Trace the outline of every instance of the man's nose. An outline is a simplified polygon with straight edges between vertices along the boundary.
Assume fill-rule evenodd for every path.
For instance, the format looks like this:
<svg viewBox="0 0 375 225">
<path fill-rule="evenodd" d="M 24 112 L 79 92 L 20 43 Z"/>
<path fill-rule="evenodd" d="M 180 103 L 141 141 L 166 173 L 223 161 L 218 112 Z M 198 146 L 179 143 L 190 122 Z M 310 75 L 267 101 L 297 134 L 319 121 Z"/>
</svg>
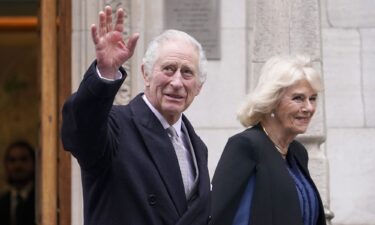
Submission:
<svg viewBox="0 0 375 225">
<path fill-rule="evenodd" d="M 172 86 L 173 87 L 177 88 L 182 86 L 182 79 L 183 79 L 180 69 L 176 70 L 176 71 L 171 78 L 172 79 L 170 83 Z"/>
</svg>

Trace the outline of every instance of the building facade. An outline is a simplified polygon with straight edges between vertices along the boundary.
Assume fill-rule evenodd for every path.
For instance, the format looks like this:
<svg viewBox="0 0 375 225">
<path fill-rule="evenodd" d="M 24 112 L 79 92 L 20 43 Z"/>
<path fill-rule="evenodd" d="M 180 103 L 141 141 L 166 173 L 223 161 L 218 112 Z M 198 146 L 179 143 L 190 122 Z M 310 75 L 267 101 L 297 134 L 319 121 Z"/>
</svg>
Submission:
<svg viewBox="0 0 375 225">
<path fill-rule="evenodd" d="M 218 19 L 218 27 L 220 56 L 208 61 L 208 77 L 200 94 L 186 113 L 209 149 L 209 169 L 212 176 L 227 139 L 233 134 L 244 129 L 236 119 L 236 111 L 249 90 L 254 87 L 259 69 L 266 59 L 274 54 L 289 53 L 307 53 L 317 59 L 316 68 L 322 72 L 325 84 L 325 91 L 320 97 L 318 111 L 306 135 L 299 137 L 309 150 L 311 171 L 320 191 L 328 216 L 332 210 L 335 215 L 332 225 L 375 225 L 375 176 L 375 165 L 372 161 L 375 157 L 375 63 L 375 2 L 371 0 L 352 1 L 348 0 L 296 0 L 290 1 L 264 0 L 209 0 L 215 7 L 214 12 Z M 89 29 L 92 23 L 97 23 L 97 14 L 106 5 L 110 5 L 114 8 L 123 7 L 128 16 L 125 26 L 125 34 L 140 32 L 140 37 L 134 57 L 125 65 L 130 75 L 117 96 L 115 104 L 124 104 L 144 88 L 140 68 L 143 54 L 149 40 L 165 29 L 165 0 L 83 0 L 73 2 L 72 91 L 76 90 L 86 69 L 94 59 L 94 50 Z M 79 169 L 73 160 L 72 209 L 72 225 L 82 224 L 82 198 Z"/>
</svg>

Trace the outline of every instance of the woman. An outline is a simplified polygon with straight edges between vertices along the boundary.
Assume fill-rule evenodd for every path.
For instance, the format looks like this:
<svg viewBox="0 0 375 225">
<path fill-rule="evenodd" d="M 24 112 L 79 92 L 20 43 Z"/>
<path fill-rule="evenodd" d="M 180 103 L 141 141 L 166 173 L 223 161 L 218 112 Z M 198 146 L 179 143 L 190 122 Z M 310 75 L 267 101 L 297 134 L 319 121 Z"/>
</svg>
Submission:
<svg viewBox="0 0 375 225">
<path fill-rule="evenodd" d="M 297 135 L 305 132 L 316 109 L 318 92 L 322 90 L 322 83 L 319 73 L 313 69 L 311 60 L 306 56 L 288 56 L 280 57 L 274 57 L 267 61 L 262 69 L 258 84 L 238 113 L 239 121 L 248 129 L 229 138 L 215 172 L 212 183 L 212 217 L 211 224 L 216 225 L 326 225 L 324 211 L 318 191 L 309 174 L 308 167 L 308 155 L 306 150 L 298 141 L 294 140 Z"/>
</svg>

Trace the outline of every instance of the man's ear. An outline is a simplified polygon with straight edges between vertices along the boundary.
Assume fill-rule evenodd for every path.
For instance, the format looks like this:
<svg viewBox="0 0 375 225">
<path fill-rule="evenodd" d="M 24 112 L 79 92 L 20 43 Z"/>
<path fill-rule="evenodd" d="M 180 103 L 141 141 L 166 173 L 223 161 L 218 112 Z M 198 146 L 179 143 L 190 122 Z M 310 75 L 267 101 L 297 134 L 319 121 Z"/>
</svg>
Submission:
<svg viewBox="0 0 375 225">
<path fill-rule="evenodd" d="M 149 80 L 150 78 L 148 74 L 147 75 L 144 67 L 144 64 L 142 64 L 141 67 L 141 71 L 143 76 L 144 82 L 146 87 L 149 87 L 150 85 L 150 80 Z"/>
<path fill-rule="evenodd" d="M 200 81 L 197 87 L 197 91 L 195 95 L 195 96 L 199 95 L 200 92 L 203 86 L 203 83 L 201 82 Z"/>
</svg>

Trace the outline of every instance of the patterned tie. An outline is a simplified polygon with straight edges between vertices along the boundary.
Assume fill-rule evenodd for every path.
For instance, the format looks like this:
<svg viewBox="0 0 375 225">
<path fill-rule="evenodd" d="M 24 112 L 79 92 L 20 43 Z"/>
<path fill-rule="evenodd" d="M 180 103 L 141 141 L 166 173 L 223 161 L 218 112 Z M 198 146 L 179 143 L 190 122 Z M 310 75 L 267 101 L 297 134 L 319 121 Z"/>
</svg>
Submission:
<svg viewBox="0 0 375 225">
<path fill-rule="evenodd" d="M 186 197 L 188 197 L 192 189 L 194 181 L 193 170 L 191 163 L 190 164 L 191 156 L 189 152 L 185 147 L 183 143 L 179 137 L 178 136 L 175 129 L 172 126 L 166 129 L 174 147 L 178 161 L 183 181 L 185 192 Z"/>
</svg>

